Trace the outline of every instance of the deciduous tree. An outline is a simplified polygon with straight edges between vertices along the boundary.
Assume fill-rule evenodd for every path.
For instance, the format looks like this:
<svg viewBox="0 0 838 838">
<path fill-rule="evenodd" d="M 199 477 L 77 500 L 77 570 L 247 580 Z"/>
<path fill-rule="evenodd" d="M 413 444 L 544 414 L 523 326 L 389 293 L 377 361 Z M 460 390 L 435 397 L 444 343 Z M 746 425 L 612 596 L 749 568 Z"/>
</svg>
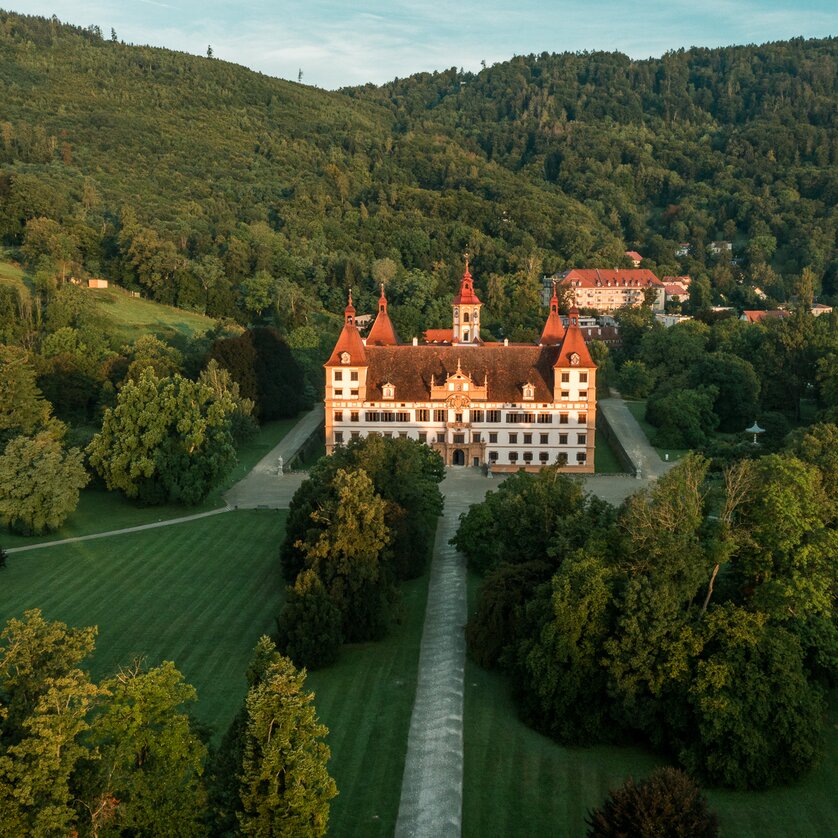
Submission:
<svg viewBox="0 0 838 838">
<path fill-rule="evenodd" d="M 106 410 L 102 428 L 87 448 L 91 464 L 104 479 L 108 488 L 121 490 L 128 497 L 147 502 L 171 501 L 193 505 L 203 499 L 236 461 L 229 425 L 236 406 L 228 393 L 220 396 L 210 387 L 175 375 L 170 378 L 159 379 L 147 368 L 137 382 L 127 381 L 119 393 L 116 406 Z"/>
<path fill-rule="evenodd" d="M 28 534 L 58 529 L 78 505 L 79 492 L 90 480 L 84 467 L 82 454 L 76 447 L 66 451 L 49 431 L 41 431 L 32 437 L 18 436 L 9 442 L 0 458 L 0 521 L 12 529 Z"/>
</svg>

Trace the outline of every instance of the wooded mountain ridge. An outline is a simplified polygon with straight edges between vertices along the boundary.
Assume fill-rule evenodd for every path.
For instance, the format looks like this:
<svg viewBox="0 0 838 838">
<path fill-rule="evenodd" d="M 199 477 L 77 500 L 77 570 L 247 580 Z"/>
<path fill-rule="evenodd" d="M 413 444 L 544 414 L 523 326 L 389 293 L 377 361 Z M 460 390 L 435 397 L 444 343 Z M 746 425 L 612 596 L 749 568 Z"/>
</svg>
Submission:
<svg viewBox="0 0 838 838">
<path fill-rule="evenodd" d="M 796 40 L 758 46 L 683 50 L 641 62 L 615 52 L 520 56 L 475 74 L 453 69 L 334 93 L 276 79 L 225 62 L 104 39 L 96 27 L 81 29 L 52 20 L 0 12 L 0 234 L 5 244 L 19 248 L 33 269 L 97 273 L 166 302 L 251 322 L 270 320 L 287 333 L 306 327 L 313 310 L 339 311 L 351 285 L 360 310 L 372 309 L 379 281 L 392 283 L 391 302 L 405 304 L 406 329 L 443 325 L 464 249 L 473 252 L 478 279 L 509 330 L 540 318 L 537 290 L 541 274 L 576 266 L 625 264 L 624 250 L 637 249 L 660 274 L 690 273 L 704 283 L 701 301 L 753 305 L 751 286 L 758 283 L 772 301 L 788 300 L 803 268 L 810 268 L 824 297 L 836 292 L 838 204 L 838 39 Z M 733 241 L 738 267 L 710 257 L 706 245 L 718 238 Z M 676 247 L 688 242 L 691 255 L 678 259 Z"/>
</svg>

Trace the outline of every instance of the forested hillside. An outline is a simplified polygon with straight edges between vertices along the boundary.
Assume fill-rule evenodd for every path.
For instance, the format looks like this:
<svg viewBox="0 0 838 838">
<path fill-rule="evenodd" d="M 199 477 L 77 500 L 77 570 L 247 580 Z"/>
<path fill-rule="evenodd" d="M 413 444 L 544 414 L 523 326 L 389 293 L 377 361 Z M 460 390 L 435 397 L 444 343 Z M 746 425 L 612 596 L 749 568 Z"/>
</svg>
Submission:
<svg viewBox="0 0 838 838">
<path fill-rule="evenodd" d="M 7 244 L 22 245 L 33 262 L 44 255 L 143 289 L 160 300 L 208 310 L 208 314 L 258 318 L 279 299 L 291 322 L 280 317 L 279 327 L 301 326 L 311 307 L 343 308 L 346 286 L 372 285 L 371 268 L 375 259 L 391 259 L 382 268 L 385 278 L 400 268 L 422 271 L 420 305 L 457 279 L 462 251 L 468 247 L 480 253 L 482 271 L 515 272 L 541 253 L 552 256 L 552 266 L 593 257 L 616 260 L 623 244 L 586 209 L 551 186 L 538 187 L 442 133 L 396 131 L 392 114 L 380 106 L 270 78 L 230 64 L 157 49 L 132 47 L 102 39 L 97 32 L 4 13 L 0 15 L 1 138 L 0 233 Z M 62 227 L 60 241 L 44 248 L 26 222 L 41 217 L 52 219 Z M 508 208 L 519 221 L 502 225 L 502 208 Z"/>
<path fill-rule="evenodd" d="M 774 303 L 791 299 L 802 271 L 810 267 L 816 293 L 828 297 L 836 291 L 838 39 L 671 53 L 658 60 L 635 61 L 616 53 L 522 56 L 473 74 L 453 70 L 334 93 L 278 80 L 217 60 L 126 44 L 53 20 L 0 13 L 0 235 L 41 277 L 96 273 L 162 301 L 245 322 L 270 322 L 302 346 L 314 341 L 306 329 L 317 310 L 339 311 L 351 285 L 361 310 L 372 310 L 378 282 L 388 283 L 396 324 L 406 336 L 445 322 L 463 250 L 471 250 L 488 311 L 487 328 L 525 335 L 541 318 L 536 292 L 541 274 L 573 266 L 621 264 L 625 248 L 638 249 L 660 274 L 692 273 L 694 304 L 757 305 L 750 286 L 759 285 Z M 717 238 L 734 242 L 734 264 L 709 256 L 706 245 Z M 675 258 L 680 242 L 690 243 L 691 255 Z"/>
</svg>

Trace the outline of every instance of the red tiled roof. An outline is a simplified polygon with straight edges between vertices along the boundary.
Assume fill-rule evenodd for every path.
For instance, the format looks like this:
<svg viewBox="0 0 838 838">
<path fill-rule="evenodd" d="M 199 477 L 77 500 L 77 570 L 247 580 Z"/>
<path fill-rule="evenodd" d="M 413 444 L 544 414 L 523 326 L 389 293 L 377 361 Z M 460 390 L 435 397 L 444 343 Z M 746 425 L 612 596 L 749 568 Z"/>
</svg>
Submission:
<svg viewBox="0 0 838 838">
<path fill-rule="evenodd" d="M 429 343 L 451 343 L 453 340 L 453 329 L 429 329 L 424 332 L 424 340 Z"/>
<path fill-rule="evenodd" d="M 636 251 L 626 251 L 625 254 L 628 257 L 633 261 L 637 261 L 638 262 L 642 261 L 642 256 Z"/>
<path fill-rule="evenodd" d="M 325 366 L 342 365 L 341 356 L 344 352 L 349 353 L 350 358 L 349 363 L 356 365 L 362 365 L 366 363 L 366 357 L 364 345 L 355 323 L 356 310 L 352 304 L 352 297 L 350 290 L 347 306 L 345 310 L 345 322 L 336 344 Z"/>
<path fill-rule="evenodd" d="M 514 403 L 523 401 L 523 386 L 528 383 L 535 387 L 534 402 L 547 402 L 553 400 L 553 377 L 552 368 L 558 356 L 558 348 L 529 345 L 496 345 L 442 346 L 425 344 L 417 346 L 407 345 L 379 347 L 368 347 L 367 401 L 382 401 L 382 385 L 389 382 L 395 386 L 395 402 L 429 400 L 432 376 L 437 385 L 441 385 L 449 374 L 455 373 L 459 363 L 462 371 L 471 377 L 473 383 L 482 386 L 488 376 L 488 401 Z"/>
<path fill-rule="evenodd" d="M 665 294 L 669 296 L 672 295 L 689 295 L 687 289 L 682 286 L 678 284 L 667 284 L 664 286 L 665 290 Z"/>
<path fill-rule="evenodd" d="M 558 312 L 558 301 L 554 282 L 553 293 L 550 302 L 550 311 L 539 341 L 541 345 L 559 344 L 563 338 L 565 333 L 563 324 Z"/>
<path fill-rule="evenodd" d="M 689 275 L 685 275 L 675 276 L 667 275 L 662 277 L 662 282 L 665 284 L 679 284 L 687 287 L 691 284 L 692 280 Z"/>
<path fill-rule="evenodd" d="M 785 318 L 789 316 L 789 312 L 779 309 L 777 310 L 744 310 L 742 315 L 746 318 L 747 322 L 756 323 L 768 318 Z"/>
<path fill-rule="evenodd" d="M 375 321 L 367 337 L 367 345 L 395 345 L 399 343 L 398 338 L 387 311 L 387 302 L 382 284 L 378 313 Z"/>
<path fill-rule="evenodd" d="M 649 269 L 573 269 L 565 273 L 561 278 L 562 283 L 574 286 L 587 288 L 604 287 L 662 287 L 663 283 Z"/>
</svg>

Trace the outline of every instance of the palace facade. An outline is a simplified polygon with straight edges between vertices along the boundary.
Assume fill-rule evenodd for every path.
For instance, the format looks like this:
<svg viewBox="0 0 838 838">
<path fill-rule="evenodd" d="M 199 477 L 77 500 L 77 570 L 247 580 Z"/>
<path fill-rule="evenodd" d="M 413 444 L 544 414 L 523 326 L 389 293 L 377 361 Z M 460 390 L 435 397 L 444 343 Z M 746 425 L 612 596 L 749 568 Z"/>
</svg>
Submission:
<svg viewBox="0 0 838 838">
<path fill-rule="evenodd" d="M 326 364 L 325 409 L 327 453 L 352 439 L 374 434 L 415 438 L 439 451 L 447 466 L 490 466 L 493 471 L 537 470 L 543 466 L 557 464 L 564 472 L 591 473 L 594 469 L 596 405 L 596 369 L 579 326 L 577 308 L 571 308 L 566 328 L 561 321 L 555 290 L 550 303 L 550 310 L 538 345 L 483 341 L 480 332 L 482 304 L 475 292 L 467 261 L 460 288 L 452 303 L 452 329 L 426 331 L 423 342 L 400 343 L 388 314 L 383 287 L 377 315 L 366 340 L 360 338 L 350 292 L 343 329 Z"/>
</svg>

